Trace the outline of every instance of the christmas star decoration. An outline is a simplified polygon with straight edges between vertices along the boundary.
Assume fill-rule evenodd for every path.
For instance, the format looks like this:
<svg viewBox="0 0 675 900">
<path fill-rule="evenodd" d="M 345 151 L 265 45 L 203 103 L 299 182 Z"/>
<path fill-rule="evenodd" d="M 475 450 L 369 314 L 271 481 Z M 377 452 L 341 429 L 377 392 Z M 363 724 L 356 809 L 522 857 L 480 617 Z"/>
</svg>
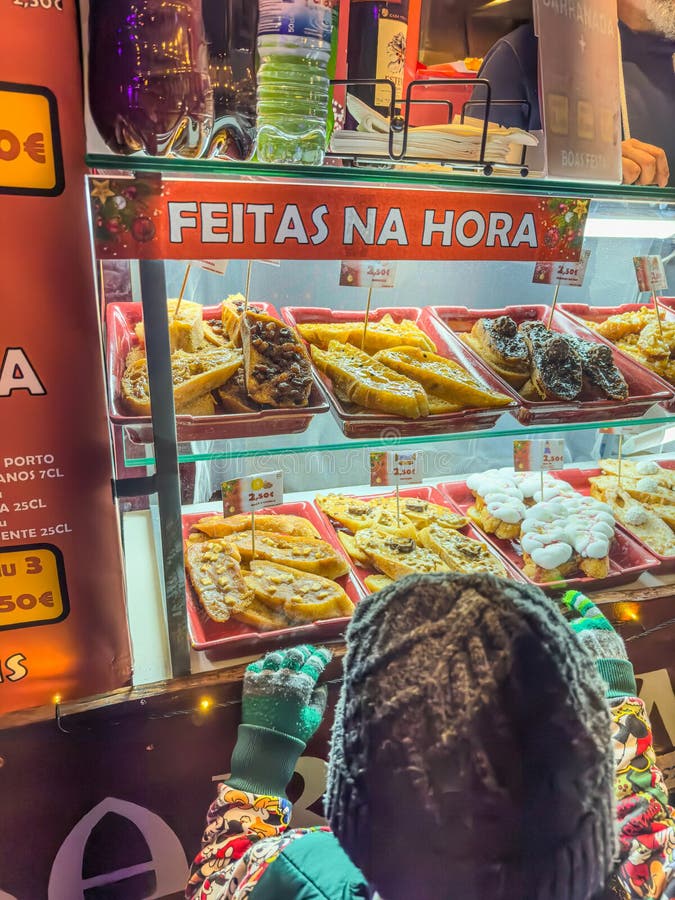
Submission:
<svg viewBox="0 0 675 900">
<path fill-rule="evenodd" d="M 107 199 L 114 196 L 114 192 L 110 188 L 110 180 L 99 181 L 92 179 L 93 188 L 91 191 L 91 198 L 98 199 L 101 203 L 105 203 Z"/>
</svg>

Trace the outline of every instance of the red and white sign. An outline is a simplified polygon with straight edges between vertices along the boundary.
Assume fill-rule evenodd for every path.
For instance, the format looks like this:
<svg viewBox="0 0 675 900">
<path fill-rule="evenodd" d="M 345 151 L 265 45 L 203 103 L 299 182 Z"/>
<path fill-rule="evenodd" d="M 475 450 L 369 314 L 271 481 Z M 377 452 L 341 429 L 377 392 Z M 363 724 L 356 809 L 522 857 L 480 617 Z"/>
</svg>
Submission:
<svg viewBox="0 0 675 900">
<path fill-rule="evenodd" d="M 377 451 L 370 454 L 371 486 L 397 486 L 405 484 L 419 484 L 422 480 L 422 463 L 420 454 L 416 452 Z"/>
<path fill-rule="evenodd" d="M 281 470 L 269 473 L 247 476 L 222 483 L 223 512 L 226 517 L 237 514 L 253 512 L 283 503 L 283 474 Z"/>
<path fill-rule="evenodd" d="M 546 471 L 562 470 L 564 466 L 564 459 L 565 441 L 561 439 L 543 439 L 539 440 L 514 440 L 514 469 L 519 472 Z"/>
<path fill-rule="evenodd" d="M 0 118 L 0 145 L 12 151 L 0 156 L 2 279 L 0 311 L 0 405 L 2 424 L 0 467 L 0 715 L 22 708 L 51 704 L 58 694 L 65 702 L 123 687 L 132 679 L 118 520 L 111 488 L 110 448 L 86 210 L 82 198 L 84 148 L 76 4 L 69 3 L 4 3 L 1 11 L 0 52 L 3 79 Z M 17 157 L 12 149 L 19 138 L 23 149 Z"/>
<path fill-rule="evenodd" d="M 590 251 L 584 250 L 578 262 L 559 262 L 543 261 L 536 264 L 532 281 L 537 284 L 558 285 L 572 287 L 582 287 L 584 283 L 588 262 L 590 258 Z"/>
<path fill-rule="evenodd" d="M 340 273 L 340 286 L 348 287 L 389 288 L 395 287 L 396 273 L 396 262 L 362 261 L 352 260 L 342 262 Z"/>
<path fill-rule="evenodd" d="M 353 185 L 348 186 L 283 183 L 111 178 L 91 178 L 89 183 L 96 248 L 100 258 L 176 259 L 251 258 L 358 260 L 364 259 L 415 260 L 466 259 L 577 261 L 580 256 L 589 200 L 483 193 L 465 193 Z"/>
<path fill-rule="evenodd" d="M 660 256 L 652 255 L 654 256 L 640 256 L 634 257 L 634 263 L 639 289 L 642 292 L 648 292 L 664 290 L 668 290 L 668 285 L 663 261 Z"/>
</svg>

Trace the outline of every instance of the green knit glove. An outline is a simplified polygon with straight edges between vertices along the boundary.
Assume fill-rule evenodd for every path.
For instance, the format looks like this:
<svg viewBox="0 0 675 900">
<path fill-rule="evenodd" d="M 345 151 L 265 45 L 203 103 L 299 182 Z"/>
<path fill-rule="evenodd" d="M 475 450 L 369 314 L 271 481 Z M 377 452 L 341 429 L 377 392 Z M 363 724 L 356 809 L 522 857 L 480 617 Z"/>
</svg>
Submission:
<svg viewBox="0 0 675 900">
<path fill-rule="evenodd" d="M 607 695 L 609 699 L 626 696 L 636 696 L 637 690 L 633 667 L 628 658 L 624 643 L 609 621 L 595 604 L 582 593 L 575 591 L 568 591 L 561 602 L 571 610 L 581 615 L 569 623 L 583 647 L 595 658 L 597 670 L 607 685 Z"/>
<path fill-rule="evenodd" d="M 318 686 L 318 679 L 333 656 L 327 649 L 304 645 L 299 647 L 268 653 L 264 658 L 249 665 L 245 673 L 242 706 L 242 723 L 239 727 L 237 744 L 232 757 L 232 776 L 228 784 L 238 789 L 260 794 L 283 795 L 299 757 L 322 721 L 327 699 L 327 686 Z"/>
</svg>

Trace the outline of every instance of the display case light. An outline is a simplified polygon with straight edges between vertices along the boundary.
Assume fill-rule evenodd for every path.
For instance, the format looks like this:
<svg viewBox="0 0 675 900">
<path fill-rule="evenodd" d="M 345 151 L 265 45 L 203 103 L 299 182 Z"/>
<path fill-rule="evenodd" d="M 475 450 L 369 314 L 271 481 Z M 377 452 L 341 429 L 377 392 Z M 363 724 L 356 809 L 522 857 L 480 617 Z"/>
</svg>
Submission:
<svg viewBox="0 0 675 900">
<path fill-rule="evenodd" d="M 585 238 L 617 238 L 638 239 L 642 238 L 657 239 L 666 239 L 675 236 L 675 218 L 664 219 L 599 217 L 592 217 L 587 220 L 584 234 Z"/>
</svg>

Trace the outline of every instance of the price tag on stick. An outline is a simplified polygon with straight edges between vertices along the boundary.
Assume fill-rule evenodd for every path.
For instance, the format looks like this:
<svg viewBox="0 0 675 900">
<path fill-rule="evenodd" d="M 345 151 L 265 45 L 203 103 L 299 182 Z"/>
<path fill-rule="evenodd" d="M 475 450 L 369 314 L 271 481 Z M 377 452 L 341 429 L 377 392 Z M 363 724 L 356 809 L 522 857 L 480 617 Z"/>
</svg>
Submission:
<svg viewBox="0 0 675 900">
<path fill-rule="evenodd" d="M 663 261 L 660 256 L 638 256 L 633 258 L 638 287 L 641 292 L 651 292 L 654 311 L 661 338 L 663 340 L 662 324 L 659 312 L 656 292 L 660 290 L 666 290 L 668 285 Z"/>
<path fill-rule="evenodd" d="M 541 495 L 544 500 L 544 472 L 549 471 L 562 470 L 564 466 L 565 441 L 561 439 L 542 439 L 538 440 L 514 440 L 514 467 L 517 472 L 540 472 L 541 480 Z"/>
<path fill-rule="evenodd" d="M 366 338 L 372 300 L 373 288 L 391 288 L 395 287 L 396 263 L 392 262 L 354 261 L 349 260 L 341 262 L 340 279 L 340 286 L 347 287 L 368 287 L 368 292 L 361 348 L 365 348 Z"/>
<path fill-rule="evenodd" d="M 371 486 L 386 486 L 395 485 L 396 491 L 397 515 L 397 523 L 400 524 L 400 484 L 417 484 L 421 482 L 422 476 L 421 455 L 417 452 L 377 451 L 370 453 Z"/>
<path fill-rule="evenodd" d="M 256 557 L 255 540 L 255 512 L 273 506 L 283 503 L 283 471 L 277 471 L 269 473 L 248 476 L 221 483 L 224 517 L 251 512 L 252 556 Z"/>
<path fill-rule="evenodd" d="M 536 263 L 532 282 L 539 284 L 555 285 L 555 290 L 547 327 L 550 330 L 559 295 L 560 285 L 572 287 L 582 287 L 585 279 L 586 270 L 590 256 L 590 251 L 586 250 L 581 253 L 579 262 L 557 262 L 545 261 Z"/>
</svg>

